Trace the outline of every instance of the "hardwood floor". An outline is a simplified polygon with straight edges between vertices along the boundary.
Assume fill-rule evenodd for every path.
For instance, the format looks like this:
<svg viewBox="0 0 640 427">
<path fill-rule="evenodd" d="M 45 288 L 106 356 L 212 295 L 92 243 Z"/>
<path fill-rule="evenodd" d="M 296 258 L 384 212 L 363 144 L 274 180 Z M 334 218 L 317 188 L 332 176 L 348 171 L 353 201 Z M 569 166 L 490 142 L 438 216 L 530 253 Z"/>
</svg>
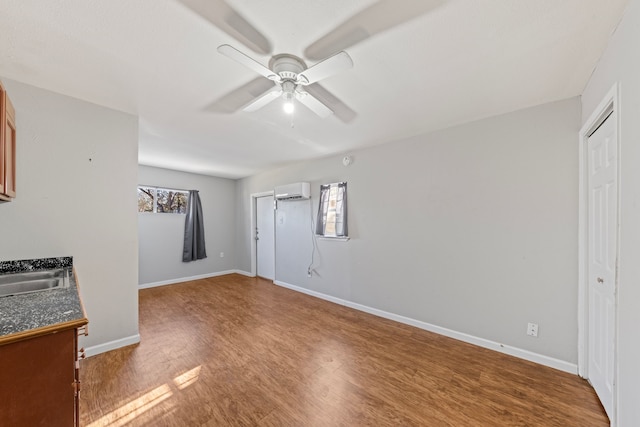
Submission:
<svg viewBox="0 0 640 427">
<path fill-rule="evenodd" d="M 579 377 L 357 311 L 276 286 L 262 279 L 231 275 L 139 291 L 141 344 L 98 355 L 82 361 L 81 426 L 93 426 L 426 426 L 608 426 L 608 421 L 591 387 Z"/>
</svg>

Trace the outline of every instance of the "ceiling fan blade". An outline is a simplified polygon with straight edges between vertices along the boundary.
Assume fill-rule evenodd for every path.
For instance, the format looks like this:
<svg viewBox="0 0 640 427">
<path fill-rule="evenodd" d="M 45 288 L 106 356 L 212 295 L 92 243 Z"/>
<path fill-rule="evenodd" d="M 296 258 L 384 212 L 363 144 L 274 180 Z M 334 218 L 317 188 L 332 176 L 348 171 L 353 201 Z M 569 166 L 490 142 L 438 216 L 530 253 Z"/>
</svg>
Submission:
<svg viewBox="0 0 640 427">
<path fill-rule="evenodd" d="M 218 28 L 237 40 L 242 43 L 254 52 L 267 55 L 271 53 L 272 48 L 270 42 L 242 16 L 231 7 L 223 0 L 178 0 L 183 4 Z"/>
<path fill-rule="evenodd" d="M 297 83 L 303 85 L 308 85 L 338 73 L 342 71 L 353 67 L 353 62 L 350 56 L 346 52 L 342 51 L 330 57 L 329 57 L 298 74 Z"/>
<path fill-rule="evenodd" d="M 218 52 L 254 71 L 273 81 L 280 81 L 280 76 L 258 62 L 238 50 L 227 44 L 223 44 L 217 48 Z"/>
<path fill-rule="evenodd" d="M 304 90 L 310 95 L 329 109 L 332 110 L 334 115 L 343 122 L 348 123 L 352 121 L 357 116 L 356 112 L 349 107 L 334 95 L 323 87 L 316 83 L 305 87 Z"/>
<path fill-rule="evenodd" d="M 263 94 L 245 107 L 244 106 L 243 111 L 249 112 L 253 112 L 263 107 L 269 103 L 280 97 L 282 93 L 282 89 L 278 86 L 274 86 L 272 89 Z"/>
<path fill-rule="evenodd" d="M 350 47 L 370 37 L 427 13 L 443 4 L 445 0 L 381 0 L 353 16 L 308 47 L 304 52 L 305 57 L 314 60 L 319 60 L 339 51 Z"/>
<path fill-rule="evenodd" d="M 222 114 L 229 114 L 239 110 L 243 107 L 251 103 L 266 92 L 275 88 L 274 83 L 261 77 L 254 78 L 255 79 L 225 95 L 203 109 L 206 111 Z"/>
<path fill-rule="evenodd" d="M 296 98 L 304 105 L 320 117 L 325 118 L 333 114 L 333 111 L 317 99 L 308 93 L 298 93 Z"/>
</svg>

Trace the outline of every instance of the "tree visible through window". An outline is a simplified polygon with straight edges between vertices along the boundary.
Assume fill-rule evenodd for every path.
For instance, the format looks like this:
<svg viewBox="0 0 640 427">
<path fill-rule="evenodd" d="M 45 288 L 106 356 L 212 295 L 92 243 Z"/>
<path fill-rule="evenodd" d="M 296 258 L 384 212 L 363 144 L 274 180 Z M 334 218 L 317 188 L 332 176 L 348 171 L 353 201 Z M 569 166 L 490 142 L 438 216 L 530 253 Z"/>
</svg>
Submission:
<svg viewBox="0 0 640 427">
<path fill-rule="evenodd" d="M 138 187 L 138 212 L 154 212 L 154 207 L 153 203 L 155 196 L 155 189 L 147 187 Z"/>
<path fill-rule="evenodd" d="M 138 212 L 167 213 L 173 213 L 182 214 L 186 213 L 189 192 L 185 191 L 145 186 L 138 186 Z"/>
</svg>

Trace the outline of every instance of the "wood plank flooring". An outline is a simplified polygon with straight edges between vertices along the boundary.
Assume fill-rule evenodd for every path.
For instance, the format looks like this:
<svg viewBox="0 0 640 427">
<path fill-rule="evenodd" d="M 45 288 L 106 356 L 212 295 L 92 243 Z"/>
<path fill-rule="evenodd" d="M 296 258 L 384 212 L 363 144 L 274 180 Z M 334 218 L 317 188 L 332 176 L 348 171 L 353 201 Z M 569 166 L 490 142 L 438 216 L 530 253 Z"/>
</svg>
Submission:
<svg viewBox="0 0 640 427">
<path fill-rule="evenodd" d="M 357 311 L 276 286 L 263 279 L 229 275 L 140 291 L 140 344 L 92 357 L 81 362 L 81 426 L 410 426 L 608 426 L 608 421 L 591 387 L 579 377 Z"/>
</svg>

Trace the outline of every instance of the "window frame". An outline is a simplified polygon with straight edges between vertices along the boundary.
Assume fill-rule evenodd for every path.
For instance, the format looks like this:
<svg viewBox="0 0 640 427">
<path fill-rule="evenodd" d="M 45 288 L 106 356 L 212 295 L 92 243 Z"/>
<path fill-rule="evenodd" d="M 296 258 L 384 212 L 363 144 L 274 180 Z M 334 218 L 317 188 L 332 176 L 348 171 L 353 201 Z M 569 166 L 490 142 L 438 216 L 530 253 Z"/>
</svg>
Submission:
<svg viewBox="0 0 640 427">
<path fill-rule="evenodd" d="M 320 192 L 318 206 L 318 212 L 316 220 L 315 237 L 322 240 L 347 241 L 350 239 L 348 232 L 347 181 L 320 184 Z M 326 234 L 327 227 L 325 218 L 329 217 L 332 212 L 334 217 L 333 226 L 334 231 L 333 234 Z M 342 222 L 343 235 L 337 235 L 337 225 Z M 323 204 L 323 192 L 325 188 L 328 193 L 327 202 Z M 341 212 L 338 212 L 337 205 L 341 203 Z M 334 198 L 330 197 L 333 190 L 336 193 Z M 339 192 L 340 187 L 344 188 L 341 195 Z M 336 206 L 331 207 L 333 201 Z M 342 195 L 342 201 L 340 198 Z"/>
<path fill-rule="evenodd" d="M 138 206 L 138 214 L 165 214 L 186 215 L 186 210 L 188 205 L 189 197 L 189 191 L 180 189 L 164 187 L 148 185 L 138 185 L 137 188 L 138 196 L 142 188 L 153 190 L 152 201 L 151 199 L 152 211 L 140 211 L 140 208 Z M 158 210 L 158 191 L 165 191 L 169 192 L 185 194 L 186 198 L 186 201 L 184 206 L 185 210 L 184 212 L 178 212 L 170 211 L 166 212 Z"/>
</svg>

